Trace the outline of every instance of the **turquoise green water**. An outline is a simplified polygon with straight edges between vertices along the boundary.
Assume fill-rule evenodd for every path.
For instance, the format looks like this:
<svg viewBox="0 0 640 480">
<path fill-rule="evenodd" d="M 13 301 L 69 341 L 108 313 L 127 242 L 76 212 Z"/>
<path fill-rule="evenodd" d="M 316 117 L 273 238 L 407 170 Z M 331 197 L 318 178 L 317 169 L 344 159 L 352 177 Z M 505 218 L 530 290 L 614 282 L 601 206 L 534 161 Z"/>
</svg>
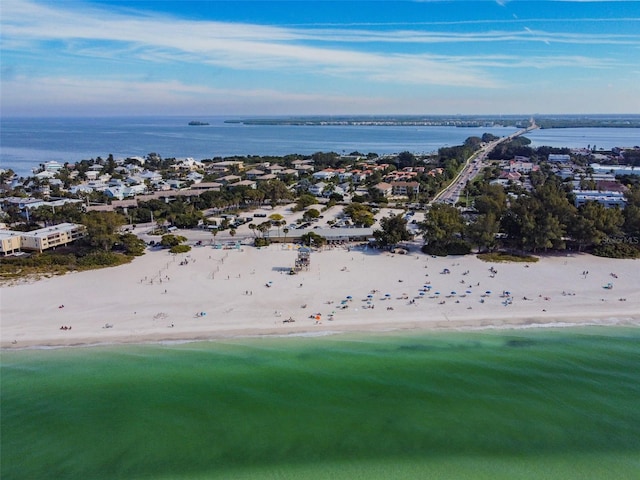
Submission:
<svg viewBox="0 0 640 480">
<path fill-rule="evenodd" d="M 3 479 L 331 479 L 505 479 L 524 478 L 539 479 L 640 478 L 640 328 L 591 328 L 463 333 L 362 335 L 315 338 L 266 338 L 165 346 L 155 345 L 2 352 L 1 475 Z"/>
</svg>

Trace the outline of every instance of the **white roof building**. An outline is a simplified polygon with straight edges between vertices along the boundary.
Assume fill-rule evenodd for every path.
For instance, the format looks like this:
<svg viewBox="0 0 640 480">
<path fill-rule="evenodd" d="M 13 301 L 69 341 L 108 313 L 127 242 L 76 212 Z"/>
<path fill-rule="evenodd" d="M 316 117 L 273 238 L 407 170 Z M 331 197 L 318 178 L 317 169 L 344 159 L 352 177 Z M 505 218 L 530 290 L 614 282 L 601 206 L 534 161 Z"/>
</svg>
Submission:
<svg viewBox="0 0 640 480">
<path fill-rule="evenodd" d="M 575 206 L 578 207 L 590 201 L 594 201 L 603 205 L 607 208 L 611 208 L 615 207 L 624 208 L 626 205 L 626 200 L 623 192 L 608 191 L 587 190 L 579 190 L 573 191 L 575 198 Z"/>
<path fill-rule="evenodd" d="M 633 166 L 619 165 L 603 165 L 596 163 L 594 163 L 589 166 L 593 169 L 594 173 L 611 173 L 615 175 L 640 175 L 640 169 Z"/>
</svg>

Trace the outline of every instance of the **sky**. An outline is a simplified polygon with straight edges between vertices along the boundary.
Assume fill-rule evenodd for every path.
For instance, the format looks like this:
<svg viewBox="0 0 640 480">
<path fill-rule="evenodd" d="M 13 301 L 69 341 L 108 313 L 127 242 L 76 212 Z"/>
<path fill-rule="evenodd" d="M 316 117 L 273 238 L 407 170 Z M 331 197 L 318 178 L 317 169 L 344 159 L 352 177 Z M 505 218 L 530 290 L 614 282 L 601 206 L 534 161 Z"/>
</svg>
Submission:
<svg viewBox="0 0 640 480">
<path fill-rule="evenodd" d="M 232 115 L 236 116 L 329 115 L 578 114 L 640 114 L 640 2 L 480 0 L 472 1 L 305 1 L 39 0 L 2 0 L 0 7 L 0 111 L 2 116 Z"/>
</svg>

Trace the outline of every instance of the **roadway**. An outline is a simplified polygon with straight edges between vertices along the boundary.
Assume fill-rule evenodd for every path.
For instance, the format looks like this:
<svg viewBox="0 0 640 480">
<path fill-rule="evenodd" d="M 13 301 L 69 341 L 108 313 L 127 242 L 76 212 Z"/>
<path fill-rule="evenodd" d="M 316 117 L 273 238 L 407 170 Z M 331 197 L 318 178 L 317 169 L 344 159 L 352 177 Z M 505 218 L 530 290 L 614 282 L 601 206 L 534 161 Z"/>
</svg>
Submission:
<svg viewBox="0 0 640 480">
<path fill-rule="evenodd" d="M 484 162 L 489 153 L 498 145 L 504 142 L 512 140 L 528 132 L 538 128 L 533 119 L 531 119 L 529 127 L 520 130 L 508 136 L 497 139 L 483 145 L 467 159 L 463 168 L 447 187 L 437 194 L 429 204 L 440 203 L 446 203 L 454 205 L 459 201 L 460 194 L 464 189 L 467 183 L 477 176 L 485 165 Z"/>
</svg>

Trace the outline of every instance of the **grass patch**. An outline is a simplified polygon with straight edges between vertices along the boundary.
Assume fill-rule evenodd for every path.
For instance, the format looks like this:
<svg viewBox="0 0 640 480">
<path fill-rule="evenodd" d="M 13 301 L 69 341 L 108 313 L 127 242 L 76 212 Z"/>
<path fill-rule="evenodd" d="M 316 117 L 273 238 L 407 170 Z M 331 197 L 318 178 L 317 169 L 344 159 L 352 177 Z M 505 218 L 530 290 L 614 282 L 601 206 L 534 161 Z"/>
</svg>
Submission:
<svg viewBox="0 0 640 480">
<path fill-rule="evenodd" d="M 530 263 L 535 263 L 540 259 L 537 257 L 526 255 L 516 255 L 503 252 L 494 252 L 492 253 L 486 253 L 478 254 L 477 257 L 479 259 L 486 262 L 511 262 Z"/>
</svg>

